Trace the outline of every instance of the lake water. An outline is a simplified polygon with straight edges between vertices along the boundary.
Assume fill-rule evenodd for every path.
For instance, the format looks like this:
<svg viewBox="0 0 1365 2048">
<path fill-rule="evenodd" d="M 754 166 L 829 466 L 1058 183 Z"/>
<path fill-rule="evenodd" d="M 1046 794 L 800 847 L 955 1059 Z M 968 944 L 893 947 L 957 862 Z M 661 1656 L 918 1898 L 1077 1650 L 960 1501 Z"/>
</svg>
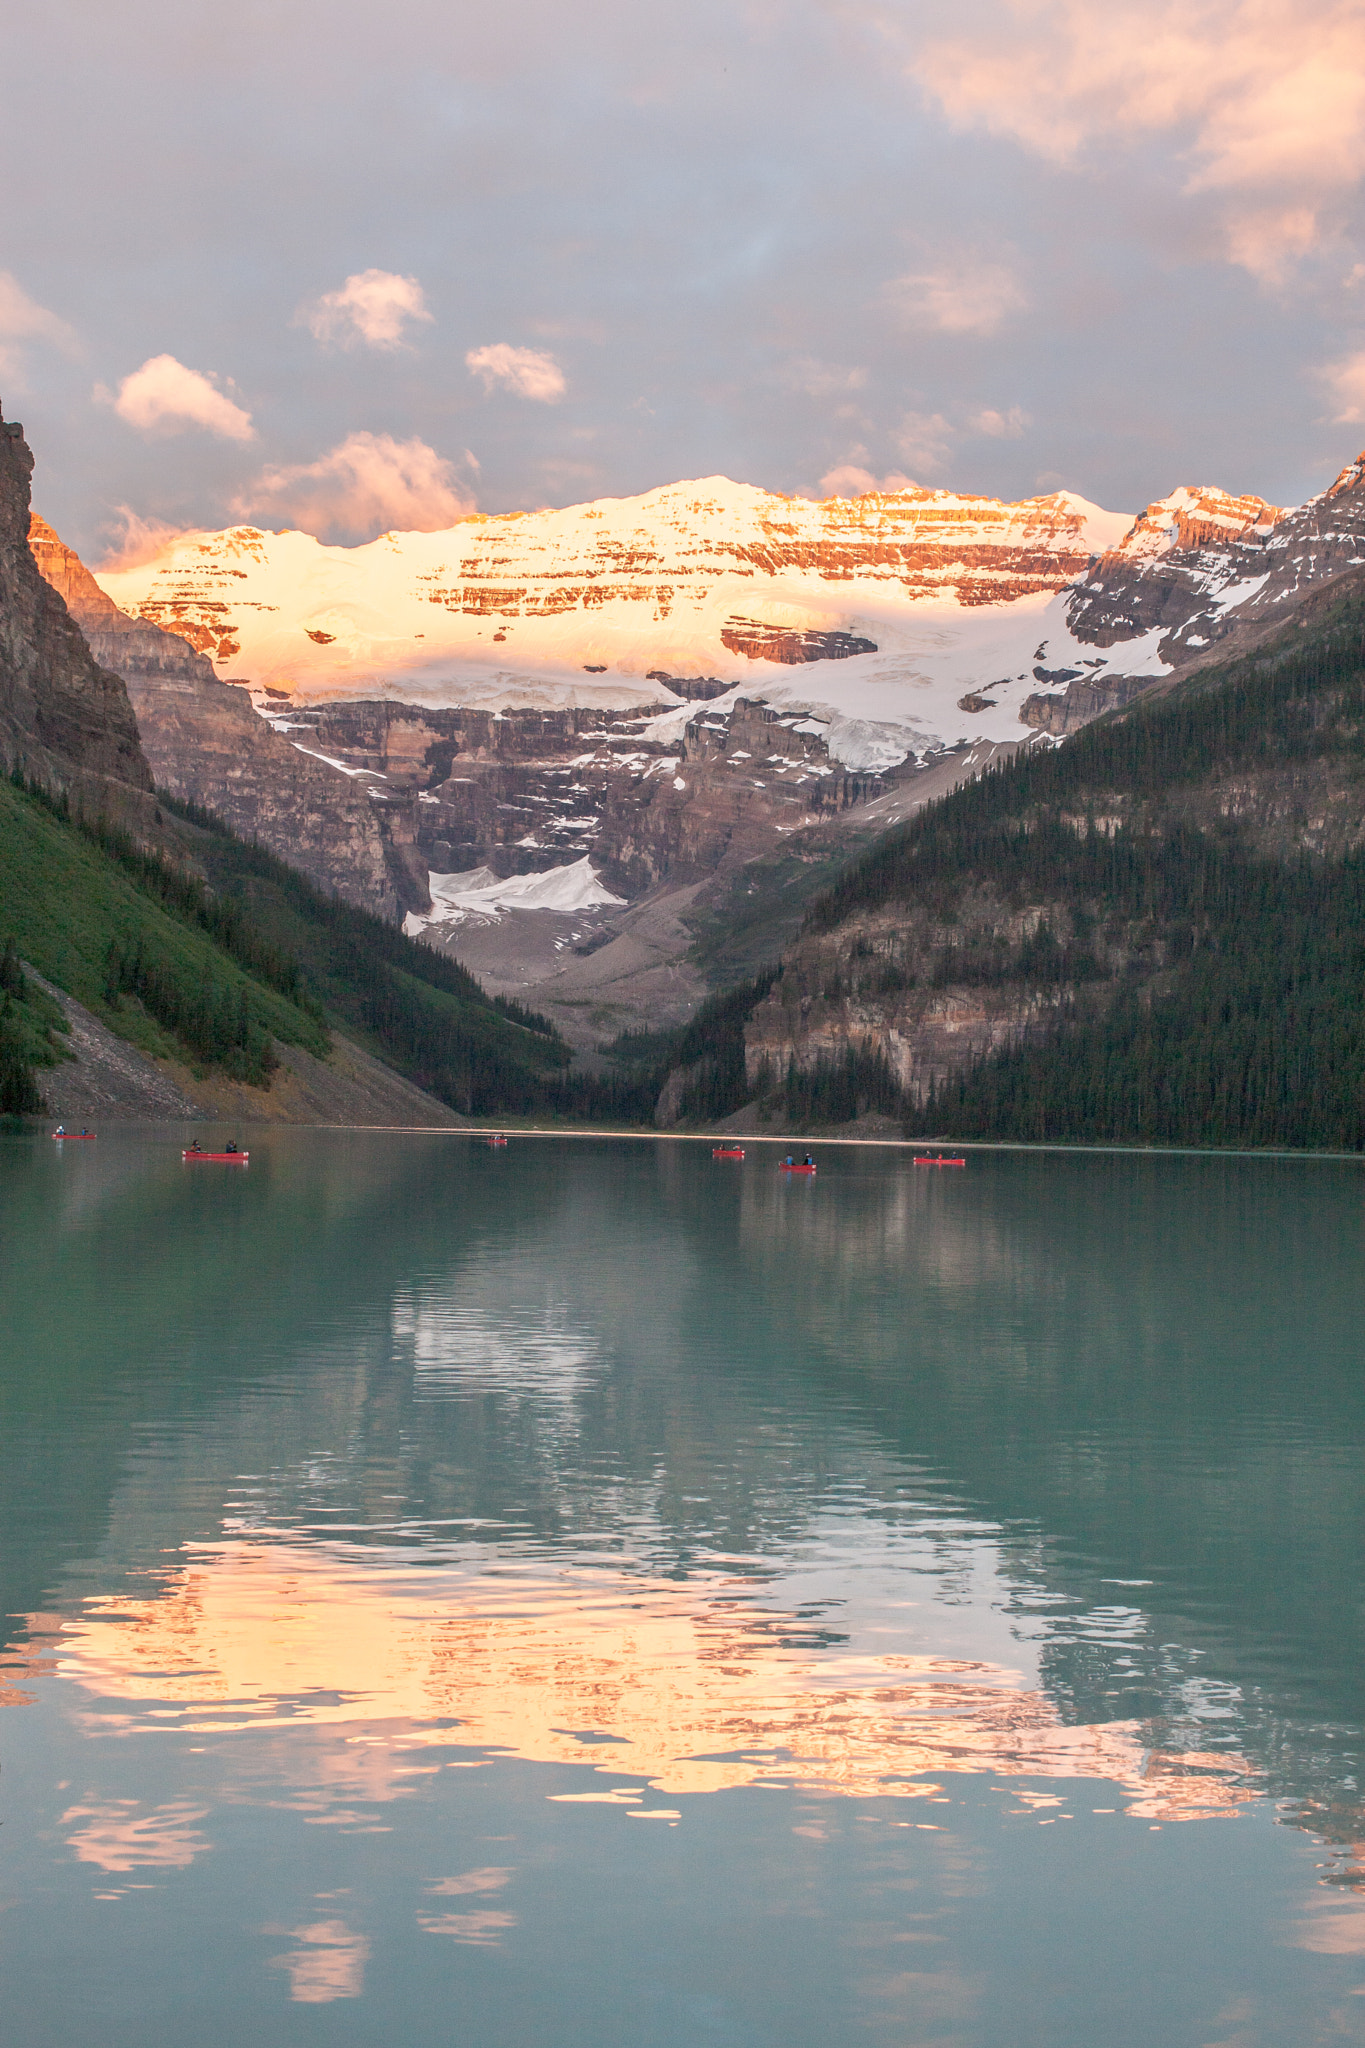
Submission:
<svg viewBox="0 0 1365 2048">
<path fill-rule="evenodd" d="M 157 1128 L 61 1147 L 35 1136 L 0 1140 L 0 1980 L 12 2048 L 360 2048 L 1300 2048 L 1365 2034 L 1365 1825 L 1362 1821 L 1365 1176 L 1351 1163 L 978 1153 L 963 1173 L 915 1168 L 905 1153 L 822 1145 L 817 1179 L 784 1184 L 770 1146 L 715 1163 L 706 1144 L 517 1138 L 500 1154 L 460 1136 L 255 1132 L 248 1169 L 181 1166 L 179 1133 Z"/>
</svg>

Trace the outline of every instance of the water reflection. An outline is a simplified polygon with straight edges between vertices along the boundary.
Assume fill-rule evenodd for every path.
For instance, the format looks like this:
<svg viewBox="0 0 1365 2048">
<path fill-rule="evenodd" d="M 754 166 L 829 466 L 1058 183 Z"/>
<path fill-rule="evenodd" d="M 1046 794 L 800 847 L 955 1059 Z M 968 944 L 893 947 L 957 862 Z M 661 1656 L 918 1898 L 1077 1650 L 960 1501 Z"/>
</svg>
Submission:
<svg viewBox="0 0 1365 2048">
<path fill-rule="evenodd" d="M 472 1554 L 415 1572 L 401 1557 L 256 1542 L 219 1547 L 182 1569 L 153 1600 L 92 1601 L 64 1630 L 59 1670 L 99 1701 L 98 1732 L 210 1734 L 288 1728 L 346 1731 L 337 1750 L 310 1743 L 274 1747 L 270 1763 L 286 1776 L 299 1766 L 311 1787 L 334 1770 L 335 1821 L 357 1826 L 351 1802 L 409 1795 L 422 1750 L 454 1746 L 594 1769 L 645 1780 L 653 1791 L 678 1797 L 773 1782 L 857 1797 L 932 1797 L 931 1774 L 988 1771 L 999 1777 L 1103 1779 L 1123 1790 L 1127 1812 L 1149 1820 L 1204 1819 L 1235 1812 L 1257 1791 L 1244 1759 L 1226 1753 L 1166 1752 L 1139 1723 L 1065 1724 L 1049 1696 L 1014 1669 L 936 1655 L 802 1647 L 799 1617 L 757 1604 L 743 1582 L 710 1575 L 679 1583 L 602 1567 L 552 1570 Z"/>
<path fill-rule="evenodd" d="M 983 1161 L 953 1180 L 833 1150 L 817 1184 L 788 1189 L 759 1162 L 722 1176 L 687 1147 L 514 1147 L 496 1169 L 462 1143 L 273 1133 L 229 1188 L 188 1187 L 149 1141 L 60 1166 L 42 1155 L 0 1184 L 1 1591 L 13 1645 L 0 1664 L 0 1744 L 50 1740 L 52 1799 L 30 1834 L 39 1897 L 56 1852 L 112 1915 L 164 1889 L 189 1895 L 235 1856 L 280 1878 L 252 1921 L 258 1975 L 279 2002 L 371 2007 L 403 1941 L 411 1972 L 490 1969 L 536 1951 L 550 1913 L 582 1909 L 557 1963 L 611 1981 L 593 1911 L 647 1914 L 667 1869 L 673 1941 L 733 1863 L 795 1936 L 771 1979 L 803 1984 L 783 2041 L 1028 2041 L 1008 2000 L 1056 1930 L 997 1963 L 1031 1908 L 1016 1844 L 1073 1841 L 1090 1822 L 1129 1844 L 1172 1842 L 1221 1913 L 1220 1861 L 1270 1832 L 1308 1872 L 1273 1933 L 1320 1968 L 1362 1954 L 1361 1706 L 1365 1392 L 1357 1367 L 1361 1212 L 1354 1178 L 1231 1162 Z M 766 2017 L 742 2030 L 723 1999 L 658 2031 L 602 2019 L 577 2042 L 771 2042 Z M 1264 1987 L 1135 2038 L 1272 2042 Z M 797 1952 L 837 1922 L 855 1962 L 827 2007 Z M 978 1958 L 907 1972 L 905 1943 L 955 1940 L 995 1886 Z M 557 2038 L 558 2012 L 526 2011 L 500 2033 L 483 2011 L 482 2039 Z M 1095 1895 L 1136 1882 L 1130 1849 L 1093 1849 Z M 1086 2004 L 1048 2043 L 1097 2038 Z M 534 1876 L 562 1853 L 552 1908 Z M 224 2032 L 276 2040 L 254 2014 Z"/>
</svg>

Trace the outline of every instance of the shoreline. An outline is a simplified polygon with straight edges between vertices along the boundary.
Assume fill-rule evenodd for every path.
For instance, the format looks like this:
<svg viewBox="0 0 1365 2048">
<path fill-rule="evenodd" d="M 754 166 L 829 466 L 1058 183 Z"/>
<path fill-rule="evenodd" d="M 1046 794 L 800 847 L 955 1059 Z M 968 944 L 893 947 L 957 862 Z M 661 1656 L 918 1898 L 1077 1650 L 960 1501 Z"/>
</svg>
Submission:
<svg viewBox="0 0 1365 2048">
<path fill-rule="evenodd" d="M 216 1124 L 232 1124 L 234 1128 L 267 1132 L 316 1130 L 334 1133 L 406 1135 L 445 1140 L 486 1140 L 498 1134 L 509 1138 L 631 1140 L 636 1142 L 780 1147 L 812 1149 L 819 1147 L 895 1150 L 914 1154 L 948 1149 L 965 1154 L 1051 1154 L 1145 1158 L 1239 1159 L 1365 1165 L 1365 1152 L 1083 1143 L 1063 1141 L 1008 1141 L 836 1136 L 809 1133 L 735 1136 L 720 1132 L 687 1132 L 576 1126 L 460 1125 L 456 1126 L 304 1123 L 225 1117 L 184 1119 L 198 1130 Z M 110 1119 L 110 1130 L 172 1129 L 176 1119 Z M 9 1135 L 47 1134 L 52 1119 L 25 1118 L 22 1129 L 11 1128 Z"/>
</svg>

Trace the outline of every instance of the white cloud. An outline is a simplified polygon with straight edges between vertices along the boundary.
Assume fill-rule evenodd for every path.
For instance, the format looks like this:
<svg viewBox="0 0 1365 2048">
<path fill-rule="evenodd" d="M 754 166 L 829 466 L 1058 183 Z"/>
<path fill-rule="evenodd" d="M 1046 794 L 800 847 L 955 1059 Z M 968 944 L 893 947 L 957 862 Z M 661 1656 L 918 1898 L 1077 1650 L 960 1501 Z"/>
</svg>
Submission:
<svg viewBox="0 0 1365 2048">
<path fill-rule="evenodd" d="M 1183 166 L 1185 192 L 1214 194 L 1230 259 L 1270 281 L 1323 236 L 1322 214 L 1365 177 L 1365 23 L 1357 0 L 1107 0 L 934 0 L 916 10 L 912 30 L 878 4 L 871 11 L 889 36 L 904 46 L 908 71 L 937 99 L 954 127 L 1009 136 L 1054 164 L 1073 165 L 1090 146 L 1111 154 L 1117 137 L 1164 137 Z"/>
<path fill-rule="evenodd" d="M 1323 367 L 1319 374 L 1326 384 L 1334 409 L 1330 417 L 1335 423 L 1354 424 L 1365 422 L 1365 349 Z"/>
<path fill-rule="evenodd" d="M 1030 416 L 1020 407 L 1014 406 L 1003 412 L 995 409 L 985 408 L 969 417 L 966 424 L 969 430 L 981 435 L 994 438 L 1019 438 L 1030 423 Z"/>
<path fill-rule="evenodd" d="M 22 378 L 25 345 L 47 342 L 68 354 L 76 352 L 76 337 L 68 324 L 30 298 L 10 272 L 0 270 L 0 376 L 18 383 Z"/>
<path fill-rule="evenodd" d="M 868 373 L 866 368 L 856 366 L 846 367 L 826 363 L 809 355 L 791 359 L 780 367 L 779 378 L 785 388 L 814 397 L 834 396 L 862 389 L 866 385 Z"/>
<path fill-rule="evenodd" d="M 554 403 L 564 395 L 566 388 L 565 377 L 551 354 L 501 343 L 469 351 L 465 358 L 468 369 L 482 379 L 486 393 L 501 386 L 521 397 L 547 403 Z"/>
<path fill-rule="evenodd" d="M 121 382 L 116 398 L 102 386 L 96 386 L 95 398 L 110 403 L 125 422 L 142 431 L 175 433 L 196 427 L 228 439 L 245 442 L 256 438 L 250 415 L 224 393 L 206 376 L 185 366 L 168 353 L 151 358 Z"/>
<path fill-rule="evenodd" d="M 342 287 L 301 308 L 296 317 L 317 339 L 350 348 L 362 343 L 375 349 L 390 350 L 403 346 L 405 326 L 411 322 L 431 322 L 434 317 L 427 308 L 422 287 L 417 279 L 373 268 L 349 276 Z"/>
<path fill-rule="evenodd" d="M 416 437 L 400 443 L 391 436 L 355 432 L 322 458 L 310 464 L 269 467 L 232 507 L 237 516 L 285 515 L 300 529 L 328 538 L 370 538 L 384 530 L 439 531 L 475 510 L 473 497 L 463 486 L 454 465 Z"/>
<path fill-rule="evenodd" d="M 893 438 L 897 448 L 913 472 L 920 476 L 932 476 L 946 467 L 951 457 L 954 430 L 943 415 L 936 413 L 931 415 L 913 411 L 905 414 Z"/>
<path fill-rule="evenodd" d="M 866 469 L 855 464 L 847 463 L 829 470 L 820 480 L 819 489 L 824 497 L 855 497 L 871 492 L 890 494 L 914 488 L 911 478 L 897 472 L 878 477 Z"/>
<path fill-rule="evenodd" d="M 900 277 L 887 286 L 887 295 L 909 324 L 948 333 L 992 334 L 1008 315 L 1026 304 L 1026 296 L 1012 268 L 1002 262 L 962 260 Z"/>
</svg>

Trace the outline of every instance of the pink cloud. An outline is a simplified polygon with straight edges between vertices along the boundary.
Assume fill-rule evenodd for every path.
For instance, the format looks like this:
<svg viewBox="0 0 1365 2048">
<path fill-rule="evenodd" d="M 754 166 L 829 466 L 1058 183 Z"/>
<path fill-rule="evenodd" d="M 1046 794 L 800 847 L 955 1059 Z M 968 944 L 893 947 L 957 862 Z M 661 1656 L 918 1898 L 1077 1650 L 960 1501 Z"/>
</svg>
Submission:
<svg viewBox="0 0 1365 2048">
<path fill-rule="evenodd" d="M 322 537 L 369 538 L 384 530 L 440 531 L 476 509 L 474 498 L 462 484 L 454 464 L 416 437 L 404 441 L 363 431 L 354 433 L 318 461 L 302 465 L 268 467 L 231 508 L 238 517 L 286 517 L 301 529 Z"/>
<path fill-rule="evenodd" d="M 997 260 L 958 259 L 925 270 L 906 274 L 889 284 L 885 295 L 909 325 L 946 333 L 987 335 L 995 332 L 1010 314 L 1026 305 L 1026 296 L 1011 266 Z"/>
<path fill-rule="evenodd" d="M 555 403 L 565 394 L 566 384 L 562 370 L 551 354 L 501 343 L 482 347 L 468 352 L 465 359 L 468 370 L 482 379 L 486 393 L 499 386 L 521 397 L 545 403 Z"/>
<path fill-rule="evenodd" d="M 954 126 L 1008 136 L 1055 164 L 1072 165 L 1091 147 L 1111 151 L 1117 137 L 1168 136 L 1185 168 L 1185 192 L 1215 195 L 1229 258 L 1270 282 L 1323 236 L 1323 213 L 1348 195 L 1365 174 L 1365 43 L 1358 0 L 1208 0 L 1196 9 L 1179 0 L 1052 0 L 931 0 L 912 20 L 876 5 L 871 10 L 886 34 L 905 48 L 907 70 L 939 103 Z"/>
<path fill-rule="evenodd" d="M 11 273 L 0 270 L 0 377 L 15 383 L 22 381 L 25 349 L 35 344 L 49 343 L 69 355 L 76 352 L 76 336 L 67 323 L 29 297 Z"/>
<path fill-rule="evenodd" d="M 256 438 L 250 415 L 223 392 L 208 376 L 188 368 L 167 353 L 149 359 L 122 381 L 115 397 L 102 386 L 96 387 L 95 398 L 112 404 L 119 417 L 141 432 L 176 433 L 195 427 L 224 438 L 245 443 Z"/>
<path fill-rule="evenodd" d="M 317 339 L 349 348 L 362 344 L 389 351 L 403 345 L 408 323 L 433 321 L 418 279 L 373 268 L 347 277 L 343 286 L 301 309 L 295 319 L 308 327 Z"/>
<path fill-rule="evenodd" d="M 180 540 L 191 537 L 204 529 L 180 527 L 153 517 L 144 517 L 125 504 L 114 507 L 115 530 L 102 558 L 95 566 L 98 572 L 113 572 L 135 568 L 156 558 Z"/>
<path fill-rule="evenodd" d="M 1318 374 L 1327 387 L 1334 410 L 1330 416 L 1335 423 L 1354 424 L 1365 422 L 1365 350 L 1360 350 L 1324 367 Z"/>
<path fill-rule="evenodd" d="M 914 488 L 912 480 L 898 471 L 879 477 L 865 468 L 850 463 L 837 466 L 820 478 L 819 489 L 823 497 L 850 497 L 873 493 L 890 494 Z"/>
</svg>

